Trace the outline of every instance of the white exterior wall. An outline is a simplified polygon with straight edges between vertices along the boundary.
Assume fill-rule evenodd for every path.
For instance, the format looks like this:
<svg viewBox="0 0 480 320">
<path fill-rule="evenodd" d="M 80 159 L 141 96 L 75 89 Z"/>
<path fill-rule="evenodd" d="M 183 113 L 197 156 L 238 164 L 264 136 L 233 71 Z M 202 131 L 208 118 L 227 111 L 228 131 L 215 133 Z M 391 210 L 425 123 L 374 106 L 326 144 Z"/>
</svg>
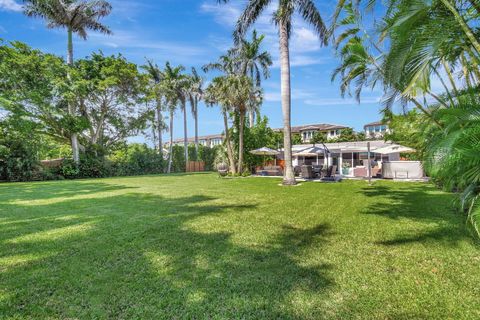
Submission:
<svg viewBox="0 0 480 320">
<path fill-rule="evenodd" d="M 419 179 L 424 178 L 424 173 L 422 165 L 420 161 L 390 161 L 388 162 L 384 162 L 382 166 L 382 174 L 384 178 L 391 179 Z"/>
</svg>

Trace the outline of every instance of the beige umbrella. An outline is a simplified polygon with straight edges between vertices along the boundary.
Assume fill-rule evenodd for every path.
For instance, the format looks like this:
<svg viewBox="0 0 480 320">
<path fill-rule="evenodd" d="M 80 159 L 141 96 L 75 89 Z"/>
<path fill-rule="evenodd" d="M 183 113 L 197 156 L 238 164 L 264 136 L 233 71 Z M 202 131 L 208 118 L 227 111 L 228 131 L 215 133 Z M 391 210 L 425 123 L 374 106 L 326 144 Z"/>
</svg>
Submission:
<svg viewBox="0 0 480 320">
<path fill-rule="evenodd" d="M 272 155 L 278 155 L 279 153 L 278 151 L 267 147 L 262 147 L 262 148 L 251 150 L 250 153 L 256 155 L 263 155 L 264 157 L 264 167 L 265 165 L 265 156 Z M 275 159 L 275 165 L 276 163 L 276 157 Z"/>
</svg>

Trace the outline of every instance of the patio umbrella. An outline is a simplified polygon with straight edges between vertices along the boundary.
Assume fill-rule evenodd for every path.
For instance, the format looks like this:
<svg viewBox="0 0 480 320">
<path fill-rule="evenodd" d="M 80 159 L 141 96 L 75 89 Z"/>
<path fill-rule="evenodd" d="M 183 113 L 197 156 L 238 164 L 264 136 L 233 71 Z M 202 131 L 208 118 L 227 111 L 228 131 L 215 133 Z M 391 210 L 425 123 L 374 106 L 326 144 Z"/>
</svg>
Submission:
<svg viewBox="0 0 480 320">
<path fill-rule="evenodd" d="M 299 156 L 308 157 L 316 156 L 317 163 L 318 165 L 318 155 L 321 154 L 325 154 L 326 150 L 323 148 L 318 147 L 316 146 L 312 146 L 295 153 L 294 154 L 295 156 Z"/>
<path fill-rule="evenodd" d="M 250 153 L 256 155 L 263 155 L 264 157 L 264 167 L 265 165 L 265 156 L 272 155 L 278 155 L 279 153 L 278 151 L 267 147 L 262 147 L 262 148 L 251 150 Z M 276 164 L 276 160 L 275 158 L 275 162 Z"/>
</svg>

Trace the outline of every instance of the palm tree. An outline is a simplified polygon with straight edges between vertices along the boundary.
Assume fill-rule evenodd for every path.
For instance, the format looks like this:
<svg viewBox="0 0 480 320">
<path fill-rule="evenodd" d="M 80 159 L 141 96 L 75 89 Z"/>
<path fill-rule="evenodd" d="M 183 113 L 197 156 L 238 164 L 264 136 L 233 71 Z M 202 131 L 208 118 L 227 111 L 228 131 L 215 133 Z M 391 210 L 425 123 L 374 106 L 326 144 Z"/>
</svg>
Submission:
<svg viewBox="0 0 480 320">
<path fill-rule="evenodd" d="M 229 162 L 229 170 L 232 174 L 236 174 L 236 164 L 233 150 L 230 135 L 230 129 L 228 123 L 228 113 L 231 111 L 229 102 L 226 96 L 226 84 L 225 86 L 226 76 L 214 78 L 210 84 L 205 91 L 205 95 L 204 98 L 207 106 L 220 105 L 223 118 L 224 121 L 225 143 L 227 151 L 227 155 Z"/>
<path fill-rule="evenodd" d="M 273 15 L 273 20 L 278 28 L 279 36 L 280 59 L 281 75 L 281 86 L 282 108 L 284 127 L 284 146 L 285 172 L 283 182 L 284 185 L 292 185 L 296 184 L 292 163 L 291 126 L 291 103 L 290 70 L 289 43 L 292 27 L 292 17 L 295 12 L 299 13 L 306 22 L 310 24 L 318 35 L 322 43 L 326 43 L 328 35 L 327 29 L 320 14 L 315 5 L 313 0 L 279 0 L 278 5 Z M 237 43 L 250 27 L 273 1 L 271 0 L 248 0 L 247 5 L 240 17 L 237 23 L 237 27 L 234 34 Z M 229 0 L 217 0 L 224 3 L 229 2 Z"/>
<path fill-rule="evenodd" d="M 151 60 L 147 60 L 147 65 L 141 67 L 146 70 L 150 78 L 153 83 L 153 88 L 156 105 L 156 109 L 155 112 L 156 116 L 155 120 L 156 124 L 156 134 L 158 137 L 158 144 L 157 146 L 160 157 L 163 159 L 163 139 L 162 139 L 164 127 L 163 114 L 163 106 L 162 102 L 163 96 L 161 88 L 161 83 L 164 79 L 164 75 L 162 71 L 157 64 L 153 63 Z"/>
<path fill-rule="evenodd" d="M 260 88 L 262 75 L 266 80 L 269 76 L 269 68 L 272 64 L 272 59 L 268 51 L 261 51 L 261 45 L 265 37 L 264 35 L 258 36 L 255 29 L 252 34 L 251 42 L 244 38 L 241 38 L 239 43 L 232 51 L 234 55 L 236 63 L 238 64 L 238 69 L 242 75 L 249 76 L 255 85 Z M 258 110 L 259 105 L 253 105 L 248 109 L 249 119 L 249 126 L 253 128 L 255 115 Z"/>
<path fill-rule="evenodd" d="M 237 173 L 237 168 L 230 135 L 228 120 L 228 116 L 232 111 L 232 107 L 228 98 L 228 92 L 226 82 L 227 77 L 239 73 L 233 55 L 232 50 L 230 50 L 226 55 L 222 55 L 217 62 L 207 64 L 202 67 L 204 72 L 208 72 L 212 70 L 217 70 L 223 73 L 224 76 L 214 78 L 212 82 L 207 89 L 206 100 L 209 105 L 218 104 L 221 106 L 224 123 L 225 135 L 225 141 L 229 163 L 230 171 L 233 175 Z"/>
<path fill-rule="evenodd" d="M 111 34 L 110 29 L 99 22 L 100 19 L 109 15 L 111 11 L 112 7 L 107 1 L 101 0 L 81 1 L 75 0 L 24 0 L 25 4 L 24 11 L 27 16 L 44 18 L 48 23 L 47 28 L 66 28 L 68 37 L 67 50 L 67 65 L 73 66 L 73 42 L 72 37 L 74 32 L 85 41 L 87 38 L 87 30 L 91 30 L 107 34 Z M 78 136 L 76 132 L 71 132 L 71 144 L 74 162 L 79 163 L 79 149 Z M 75 115 L 75 107 L 72 102 L 68 103 L 68 112 L 71 116 Z"/>
<path fill-rule="evenodd" d="M 203 99 L 203 85 L 204 81 L 202 77 L 198 73 L 196 69 L 192 66 L 192 72 L 189 91 L 189 98 L 191 107 L 191 111 L 194 118 L 195 128 L 195 156 L 198 161 L 199 148 L 198 135 L 198 105 L 199 101 Z"/>
<path fill-rule="evenodd" d="M 186 171 L 188 164 L 189 157 L 188 156 L 188 139 L 187 116 L 187 101 L 189 98 L 191 82 L 191 78 L 186 75 L 180 74 L 178 79 L 178 83 L 177 92 L 180 103 L 180 107 L 183 113 L 184 137 L 184 157 L 186 166 L 185 171 Z M 184 70 L 183 66 L 181 70 Z"/>
<path fill-rule="evenodd" d="M 238 127 L 239 131 L 238 146 L 238 156 L 237 171 L 240 175 L 243 171 L 244 145 L 244 133 L 246 114 L 250 101 L 260 99 L 261 93 L 253 84 L 250 78 L 242 75 L 229 75 L 215 78 L 213 83 L 217 86 L 216 91 L 217 96 L 216 99 L 221 102 L 224 106 L 228 106 L 231 112 L 234 112 L 238 114 Z"/>
<path fill-rule="evenodd" d="M 174 116 L 177 107 L 181 100 L 183 87 L 185 86 L 185 76 L 181 73 L 185 70 L 183 66 L 172 67 L 168 61 L 163 72 L 164 77 L 161 83 L 161 89 L 163 90 L 169 111 L 170 124 L 169 127 L 170 134 L 169 155 L 168 165 L 167 169 L 167 173 L 171 172 L 173 157 L 173 138 Z"/>
</svg>

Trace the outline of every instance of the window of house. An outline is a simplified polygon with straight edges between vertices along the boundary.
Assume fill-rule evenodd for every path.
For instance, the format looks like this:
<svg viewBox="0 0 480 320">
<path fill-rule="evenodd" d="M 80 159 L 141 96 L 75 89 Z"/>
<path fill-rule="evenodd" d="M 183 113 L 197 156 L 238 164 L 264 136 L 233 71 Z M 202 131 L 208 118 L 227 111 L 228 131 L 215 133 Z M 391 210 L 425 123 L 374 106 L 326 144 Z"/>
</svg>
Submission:
<svg viewBox="0 0 480 320">
<path fill-rule="evenodd" d="M 304 131 L 303 133 L 302 131 L 303 140 L 308 140 L 312 139 L 315 133 L 315 131 Z"/>
</svg>

